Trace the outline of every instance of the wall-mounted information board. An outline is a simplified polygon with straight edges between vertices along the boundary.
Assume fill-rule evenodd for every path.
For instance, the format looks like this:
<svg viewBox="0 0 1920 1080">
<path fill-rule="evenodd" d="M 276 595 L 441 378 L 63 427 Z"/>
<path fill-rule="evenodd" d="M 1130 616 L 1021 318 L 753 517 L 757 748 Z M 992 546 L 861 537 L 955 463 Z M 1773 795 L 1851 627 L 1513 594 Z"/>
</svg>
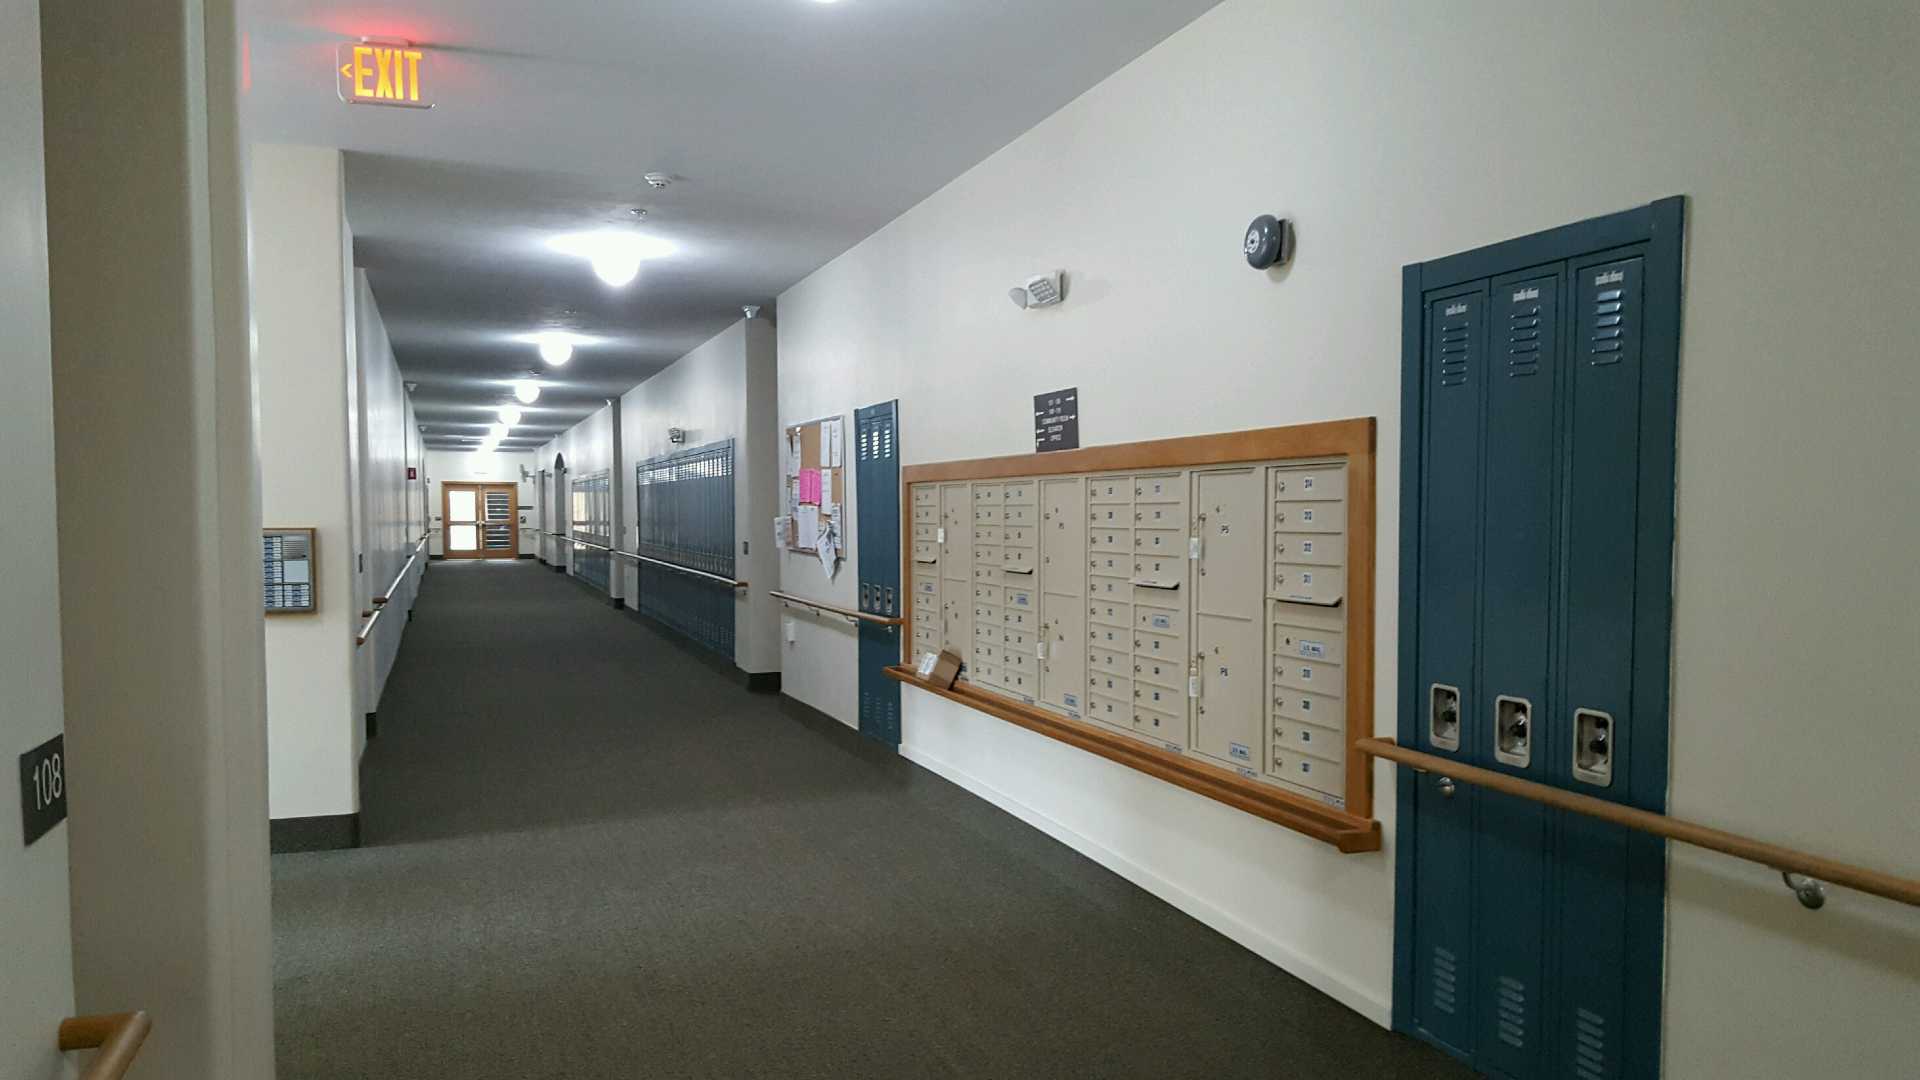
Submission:
<svg viewBox="0 0 1920 1080">
<path fill-rule="evenodd" d="M 311 613 L 317 609 L 316 530 L 312 528 L 265 528 L 263 532 L 263 575 L 264 609 L 267 614 Z"/>
<path fill-rule="evenodd" d="M 842 510 L 846 496 L 844 426 L 842 417 L 832 417 L 786 427 L 783 449 L 783 516 L 780 524 L 782 545 L 785 549 L 819 556 L 830 577 L 846 546 Z"/>
<path fill-rule="evenodd" d="M 945 695 L 1335 843 L 1343 850 L 1376 850 L 1380 836 L 1371 816 L 1371 770 L 1350 743 L 1373 732 L 1374 422 L 1362 419 L 908 468 L 905 530 L 912 602 L 909 662 L 928 652 L 953 651 L 965 661 L 960 682 Z"/>
</svg>

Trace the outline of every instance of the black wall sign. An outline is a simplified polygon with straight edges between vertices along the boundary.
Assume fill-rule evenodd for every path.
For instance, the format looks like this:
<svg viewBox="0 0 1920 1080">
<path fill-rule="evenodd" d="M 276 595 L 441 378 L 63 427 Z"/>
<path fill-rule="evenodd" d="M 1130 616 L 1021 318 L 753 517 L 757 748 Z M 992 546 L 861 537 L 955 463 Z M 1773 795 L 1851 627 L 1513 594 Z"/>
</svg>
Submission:
<svg viewBox="0 0 1920 1080">
<path fill-rule="evenodd" d="M 1079 448 L 1078 388 L 1068 388 L 1034 396 L 1034 432 L 1036 453 Z"/>
<path fill-rule="evenodd" d="M 58 736 L 20 756 L 20 771 L 24 844 L 29 846 L 67 817 L 66 779 L 63 734 Z"/>
</svg>

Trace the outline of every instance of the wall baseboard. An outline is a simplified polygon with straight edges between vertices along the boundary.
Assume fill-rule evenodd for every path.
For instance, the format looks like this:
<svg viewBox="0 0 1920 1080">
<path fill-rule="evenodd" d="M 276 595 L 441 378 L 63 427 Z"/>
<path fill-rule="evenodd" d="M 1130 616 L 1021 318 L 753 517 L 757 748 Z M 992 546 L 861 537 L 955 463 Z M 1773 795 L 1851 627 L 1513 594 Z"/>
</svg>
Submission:
<svg viewBox="0 0 1920 1080">
<path fill-rule="evenodd" d="M 777 701 L 781 712 L 815 733 L 834 742 L 841 748 L 869 760 L 891 759 L 898 756 L 892 747 L 864 737 L 857 729 L 841 722 L 833 716 L 783 692 Z"/>
<path fill-rule="evenodd" d="M 782 672 L 745 672 L 746 686 L 750 692 L 759 693 L 779 693 L 782 685 Z"/>
<path fill-rule="evenodd" d="M 900 755 L 1051 836 L 1324 993 L 1383 1028 L 1392 1029 L 1391 1000 L 1382 999 L 1325 968 L 1216 905 L 1152 870 L 947 762 L 903 743 Z"/>
<path fill-rule="evenodd" d="M 517 558 L 524 559 L 537 559 L 536 555 L 532 553 L 520 553 Z"/>
<path fill-rule="evenodd" d="M 361 844 L 360 813 L 270 819 L 270 853 L 275 854 L 359 848 Z"/>
<path fill-rule="evenodd" d="M 372 742 L 377 736 L 378 725 L 377 718 L 377 712 L 370 711 L 365 714 L 365 736 L 367 741 Z"/>
<path fill-rule="evenodd" d="M 429 554 L 429 561 L 444 561 L 446 557 L 444 554 Z"/>
</svg>

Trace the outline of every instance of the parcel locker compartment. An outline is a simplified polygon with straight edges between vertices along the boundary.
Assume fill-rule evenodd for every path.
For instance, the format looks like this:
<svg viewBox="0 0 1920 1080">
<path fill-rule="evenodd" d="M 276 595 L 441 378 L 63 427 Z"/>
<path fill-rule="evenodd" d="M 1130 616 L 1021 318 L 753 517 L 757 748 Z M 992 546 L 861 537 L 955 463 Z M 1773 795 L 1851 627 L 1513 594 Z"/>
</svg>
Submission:
<svg viewBox="0 0 1920 1080">
<path fill-rule="evenodd" d="M 1283 564 L 1275 564 L 1270 592 L 1275 599 L 1326 606 L 1338 604 L 1344 599 L 1345 571 L 1340 567 Z"/>
<path fill-rule="evenodd" d="M 1133 531 L 1133 546 L 1135 551 L 1146 554 L 1185 557 L 1188 551 L 1188 535 L 1184 530 L 1157 528 L 1138 528 Z"/>
<path fill-rule="evenodd" d="M 1346 504 L 1342 502 L 1301 502 L 1297 503 L 1276 503 L 1273 508 L 1272 521 L 1274 531 L 1328 533 L 1344 533 L 1346 526 Z"/>
<path fill-rule="evenodd" d="M 1103 595 L 1097 594 L 1088 606 L 1090 621 L 1110 627 L 1127 628 L 1132 626 L 1133 616 L 1133 606 L 1122 600 L 1109 599 Z"/>
<path fill-rule="evenodd" d="M 1129 675 L 1132 669 L 1131 655 L 1124 651 L 1095 646 L 1090 646 L 1088 653 L 1088 663 L 1090 671 L 1098 675 L 1125 677 Z"/>
<path fill-rule="evenodd" d="M 970 605 L 964 602 L 949 601 L 945 606 L 943 626 L 943 635 L 945 646 L 961 654 L 963 659 L 967 659 L 972 636 L 972 610 Z"/>
<path fill-rule="evenodd" d="M 1009 503 L 1003 508 L 1003 521 L 1006 525 L 1030 528 L 1038 524 L 1041 515 L 1036 505 Z"/>
<path fill-rule="evenodd" d="M 1134 623 L 1139 630 L 1168 635 L 1184 636 L 1185 626 L 1185 615 L 1179 609 L 1138 605 L 1134 607 L 1135 616 Z"/>
<path fill-rule="evenodd" d="M 1276 715 L 1284 719 L 1344 731 L 1346 726 L 1345 712 L 1341 699 L 1316 693 L 1297 690 L 1290 687 L 1276 687 L 1273 697 Z"/>
<path fill-rule="evenodd" d="M 1136 684 L 1151 682 L 1167 688 L 1176 688 L 1184 692 L 1190 670 L 1187 659 L 1183 657 L 1168 657 L 1134 656 L 1132 664 Z"/>
<path fill-rule="evenodd" d="M 1085 690 L 1087 641 L 1085 635 L 1085 615 L 1077 597 L 1049 596 L 1042 631 L 1041 648 L 1042 696 L 1044 702 L 1079 713 L 1083 706 Z"/>
<path fill-rule="evenodd" d="M 1268 774 L 1319 793 L 1336 797 L 1338 805 L 1344 805 L 1344 765 L 1288 749 L 1273 747 L 1271 753 Z"/>
<path fill-rule="evenodd" d="M 1184 551 L 1177 556 L 1137 556 L 1132 563 L 1134 584 L 1153 588 L 1176 589 L 1185 581 L 1187 562 Z"/>
<path fill-rule="evenodd" d="M 1100 693 L 1090 694 L 1085 712 L 1087 716 L 1121 728 L 1132 729 L 1134 711 L 1130 702 L 1120 699 L 1115 699 Z"/>
<path fill-rule="evenodd" d="M 1130 608 L 1133 591 L 1132 585 L 1126 578 L 1095 575 L 1088 578 L 1089 596 L 1098 600 L 1112 599 L 1126 602 Z"/>
<path fill-rule="evenodd" d="M 1156 711 L 1143 706 L 1136 708 L 1134 715 L 1134 728 L 1138 733 L 1168 744 L 1176 744 L 1183 747 L 1187 744 L 1186 721 L 1178 715 Z"/>
<path fill-rule="evenodd" d="M 937 526 L 939 519 L 939 510 L 937 506 L 925 505 L 915 505 L 913 509 L 913 522 L 917 525 L 923 524 Z"/>
<path fill-rule="evenodd" d="M 1310 755 L 1338 765 L 1345 761 L 1345 743 L 1341 733 L 1332 729 L 1318 727 L 1281 717 L 1275 720 L 1272 731 L 1275 748 L 1281 752 Z"/>
<path fill-rule="evenodd" d="M 1011 572 L 1020 573 L 1029 573 L 1035 568 L 1037 560 L 1035 550 L 1029 546 L 1016 547 L 1008 546 L 1003 549 L 1002 566 Z"/>
<path fill-rule="evenodd" d="M 1038 538 L 1033 528 L 1026 526 L 1015 526 L 1010 524 L 1003 528 L 1003 543 L 1009 547 L 1018 546 L 1032 548 L 1037 545 Z"/>
<path fill-rule="evenodd" d="M 1117 504 L 1094 504 L 1088 511 L 1088 520 L 1090 528 L 1105 527 L 1130 527 L 1134 523 L 1131 509 L 1125 503 Z"/>
<path fill-rule="evenodd" d="M 1134 476 L 1134 500 L 1138 503 L 1150 504 L 1183 503 L 1185 499 L 1185 476 L 1178 472 L 1143 474 Z"/>
<path fill-rule="evenodd" d="M 1168 714 L 1184 711 L 1187 698 L 1184 688 L 1177 688 L 1142 682 L 1135 684 L 1133 697 L 1142 707 Z"/>
<path fill-rule="evenodd" d="M 1273 536 L 1272 550 L 1274 562 L 1328 566 L 1341 566 L 1345 564 L 1346 546 L 1344 534 L 1329 535 L 1325 534 L 1276 532 Z"/>
<path fill-rule="evenodd" d="M 1034 590 L 1025 584 L 1009 584 L 1003 590 L 1005 597 L 1004 604 L 1009 608 L 1032 610 L 1037 607 L 1037 595 Z"/>
<path fill-rule="evenodd" d="M 1089 529 L 1089 549 L 1094 552 L 1131 553 L 1134 543 L 1131 529 L 1124 527 L 1111 527 L 1104 525 L 1096 525 Z"/>
<path fill-rule="evenodd" d="M 1133 639 L 1133 631 L 1129 628 L 1119 628 L 1100 623 L 1089 624 L 1088 633 L 1089 644 L 1095 648 L 1109 648 L 1125 652 L 1130 651 Z"/>
<path fill-rule="evenodd" d="M 1180 634 L 1156 633 L 1136 631 L 1135 640 L 1135 651 L 1137 656 L 1152 657 L 1185 662 L 1184 636 Z"/>
<path fill-rule="evenodd" d="M 1090 574 L 1097 577 L 1131 578 L 1134 560 L 1130 552 L 1101 552 L 1093 552 L 1089 559 Z"/>
<path fill-rule="evenodd" d="M 1274 680 L 1279 686 L 1329 697 L 1344 697 L 1344 669 L 1338 665 L 1286 656 L 1276 656 L 1274 662 Z"/>
<path fill-rule="evenodd" d="M 1318 501 L 1343 502 L 1347 493 L 1346 472 L 1343 465 L 1324 465 L 1275 467 L 1272 471 L 1271 487 L 1273 499 L 1277 502 Z"/>
<path fill-rule="evenodd" d="M 1124 505 L 1132 502 L 1132 478 L 1124 476 L 1118 477 L 1090 477 L 1087 481 L 1088 499 L 1091 504 L 1117 504 Z"/>
<path fill-rule="evenodd" d="M 977 603 L 998 606 L 1005 603 L 1004 586 L 982 583 L 976 583 L 973 587 L 973 598 Z"/>
<path fill-rule="evenodd" d="M 932 540 L 920 540 L 916 539 L 913 544 L 913 558 L 916 563 L 923 564 L 934 564 L 938 562 L 939 554 L 939 544 Z"/>
<path fill-rule="evenodd" d="M 1093 695 L 1119 701 L 1129 701 L 1133 699 L 1134 683 L 1123 674 L 1108 673 L 1102 670 L 1095 670 L 1088 678 L 1089 690 Z"/>
<path fill-rule="evenodd" d="M 975 503 L 974 520 L 977 525 L 1000 525 L 1004 519 L 1003 514 L 1004 508 L 996 503 Z"/>
<path fill-rule="evenodd" d="M 1033 480 L 1006 481 L 1002 489 L 1002 496 L 1005 503 L 1014 504 L 1035 505 L 1037 495 L 1037 483 Z"/>
<path fill-rule="evenodd" d="M 1197 692 L 1192 747 L 1195 751 L 1252 771 L 1264 765 L 1265 729 L 1268 725 L 1267 702 L 1269 691 L 1265 658 L 1265 629 L 1263 621 L 1203 612 L 1197 617 L 1195 631 L 1195 688 Z"/>
</svg>

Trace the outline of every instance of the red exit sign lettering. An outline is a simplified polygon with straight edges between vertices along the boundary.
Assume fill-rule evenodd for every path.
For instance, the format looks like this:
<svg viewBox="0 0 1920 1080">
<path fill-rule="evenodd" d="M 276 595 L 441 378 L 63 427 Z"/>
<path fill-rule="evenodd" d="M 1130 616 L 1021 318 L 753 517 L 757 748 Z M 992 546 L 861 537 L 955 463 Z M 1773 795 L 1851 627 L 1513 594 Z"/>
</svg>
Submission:
<svg viewBox="0 0 1920 1080">
<path fill-rule="evenodd" d="M 355 43 L 343 43 L 336 48 L 336 79 L 338 96 L 345 103 L 417 108 L 433 108 L 433 102 L 423 89 L 424 51 L 406 44 L 364 41 Z"/>
</svg>

